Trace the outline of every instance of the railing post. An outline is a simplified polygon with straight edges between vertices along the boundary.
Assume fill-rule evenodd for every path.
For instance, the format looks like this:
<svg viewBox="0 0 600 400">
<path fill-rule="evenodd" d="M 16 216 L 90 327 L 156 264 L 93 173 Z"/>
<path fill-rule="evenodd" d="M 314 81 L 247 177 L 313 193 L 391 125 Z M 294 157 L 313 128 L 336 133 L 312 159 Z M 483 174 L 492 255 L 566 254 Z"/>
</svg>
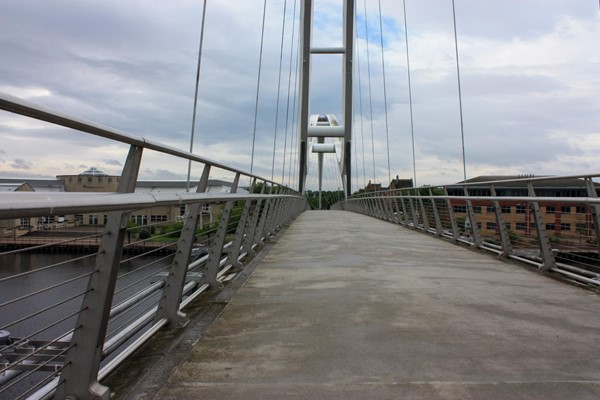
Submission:
<svg viewBox="0 0 600 400">
<path fill-rule="evenodd" d="M 402 211 L 402 218 L 404 221 L 404 225 L 409 226 L 410 222 L 409 214 L 408 214 L 407 210 L 402 193 L 401 191 L 400 194 L 400 199 Z"/>
<path fill-rule="evenodd" d="M 396 213 L 395 218 L 395 223 L 397 224 L 401 224 L 400 217 L 401 219 L 401 211 L 399 207 L 398 201 L 397 194 L 394 194 L 393 201 L 394 201 Z"/>
<path fill-rule="evenodd" d="M 386 192 L 384 199 L 383 197 L 386 213 L 386 220 L 390 222 L 392 221 L 393 213 L 393 209 L 391 201 L 392 200 L 389 192 Z"/>
<path fill-rule="evenodd" d="M 373 216 L 373 212 L 372 199 L 370 195 L 368 194 L 366 195 L 365 196 L 365 215 L 372 216 Z"/>
<path fill-rule="evenodd" d="M 421 210 L 423 222 L 423 228 L 424 232 L 428 232 L 430 227 L 427 215 L 425 206 L 422 198 L 420 194 L 419 196 L 419 203 Z"/>
<path fill-rule="evenodd" d="M 441 236 L 443 232 L 443 229 L 439 213 L 437 207 L 436 201 L 431 188 L 429 188 L 429 193 L 431 197 L 431 199 L 432 209 L 435 221 L 436 227 L 436 231 L 438 236 Z"/>
<path fill-rule="evenodd" d="M 512 252 L 512 246 L 510 241 L 510 237 L 507 230 L 503 219 L 500 205 L 498 201 L 495 200 L 492 202 L 495 210 L 497 225 L 499 230 L 502 246 L 502 253 L 499 255 L 502 257 L 508 257 Z M 496 197 L 497 196 L 494 185 L 490 185 L 490 189 L 492 197 Z"/>
<path fill-rule="evenodd" d="M 249 230 L 246 236 L 243 241 L 243 248 L 251 254 L 255 254 L 253 247 L 254 244 L 258 242 L 255 241 L 257 227 L 258 227 L 262 203 L 265 201 L 261 199 L 255 202 L 254 208 L 252 212 L 252 217 L 249 226 Z M 266 183 L 264 181 L 259 194 L 264 195 Z"/>
<path fill-rule="evenodd" d="M 269 197 L 264 201 L 264 205 L 260 211 L 261 211 L 257 228 L 255 234 L 254 242 L 258 244 L 263 244 L 264 230 L 265 225 L 267 218 L 269 214 L 270 207 L 273 199 Z M 270 196 L 273 192 L 273 186 L 271 186 L 269 190 Z"/>
<path fill-rule="evenodd" d="M 450 199 L 446 199 L 448 214 L 450 221 L 452 232 L 452 239 L 455 243 L 460 237 L 459 232 L 456 221 L 454 218 L 453 207 L 452 203 Z M 448 193 L 447 188 L 444 188 L 444 192 L 445 196 L 448 196 Z"/>
<path fill-rule="evenodd" d="M 263 236 L 267 238 L 274 235 L 278 223 L 280 211 L 281 213 L 282 198 L 276 197 L 270 201 L 272 201 L 272 205 L 265 225 Z M 276 196 L 282 193 L 284 189 L 281 187 L 277 187 L 274 194 Z"/>
<path fill-rule="evenodd" d="M 595 231 L 596 235 L 596 245 L 600 250 L 600 205 L 596 204 L 592 204 L 594 205 L 589 205 L 591 212 Z M 587 193 L 588 197 L 594 198 L 598 198 L 598 197 L 594 183 L 591 177 L 585 179 L 586 183 Z"/>
<path fill-rule="evenodd" d="M 544 272 L 556 267 L 556 262 L 545 227 L 544 221 L 539 204 L 537 201 L 532 200 L 530 203 L 533 210 L 540 249 L 542 261 L 543 262 L 541 268 Z M 528 182 L 528 193 L 530 197 L 536 197 L 535 191 L 531 182 Z"/>
<path fill-rule="evenodd" d="M 385 213 L 383 208 L 382 195 L 381 193 L 376 193 L 375 198 L 375 202 L 377 213 L 377 218 L 382 219 L 382 220 L 385 219 L 384 216 Z"/>
<path fill-rule="evenodd" d="M 412 221 L 413 227 L 414 229 L 418 229 L 418 221 L 419 221 L 415 203 L 417 199 L 416 197 L 414 198 L 410 197 L 407 199 L 409 203 L 409 207 L 411 211 Z"/>
<path fill-rule="evenodd" d="M 188 320 L 183 312 L 179 311 L 183 289 L 187 275 L 190 256 L 194 241 L 200 213 L 203 205 L 202 203 L 189 204 L 187 214 L 170 270 L 169 274 L 165 281 L 165 284 L 154 321 L 158 321 L 163 318 L 167 318 L 170 326 L 183 326 L 187 324 Z M 204 193 L 207 187 L 210 174 L 211 166 L 206 164 L 199 182 L 196 193 Z"/>
<path fill-rule="evenodd" d="M 245 201 L 243 210 L 238 223 L 231 250 L 228 254 L 228 258 L 227 263 L 231 264 L 236 269 L 240 269 L 242 266 L 238 259 L 243 245 L 244 237 L 249 234 L 250 228 L 248 221 L 252 200 L 249 199 Z M 253 193 L 256 182 L 256 178 L 253 178 L 248 192 Z"/>
<path fill-rule="evenodd" d="M 110 396 L 110 390 L 98 382 L 98 373 L 103 354 L 103 349 L 118 272 L 129 213 L 118 211 L 108 213 L 108 219 L 96 258 L 96 268 L 90 277 L 87 290 L 85 294 L 62 372 L 59 381 L 55 398 L 60 399 L 68 398 L 81 400 L 94 399 L 108 400 Z M 118 193 L 129 193 L 134 192 L 143 152 L 143 148 L 133 145 L 130 148 L 117 190 Z"/>
<path fill-rule="evenodd" d="M 208 283 L 212 289 L 218 289 L 222 287 L 222 284 L 217 279 L 220 263 L 226 238 L 231 211 L 233 207 L 234 201 L 230 200 L 225 203 L 223 211 L 216 234 L 210 247 L 208 259 L 206 263 L 204 276 L 201 278 L 200 283 Z M 237 173 L 232 184 L 231 193 L 236 193 L 238 186 L 240 177 L 240 173 Z"/>
<path fill-rule="evenodd" d="M 466 199 L 467 211 L 470 222 L 474 245 L 478 248 L 482 247 L 482 239 L 481 235 L 476 218 L 471 201 Z M 470 195 L 466 186 L 465 185 L 463 189 L 465 197 Z"/>
</svg>

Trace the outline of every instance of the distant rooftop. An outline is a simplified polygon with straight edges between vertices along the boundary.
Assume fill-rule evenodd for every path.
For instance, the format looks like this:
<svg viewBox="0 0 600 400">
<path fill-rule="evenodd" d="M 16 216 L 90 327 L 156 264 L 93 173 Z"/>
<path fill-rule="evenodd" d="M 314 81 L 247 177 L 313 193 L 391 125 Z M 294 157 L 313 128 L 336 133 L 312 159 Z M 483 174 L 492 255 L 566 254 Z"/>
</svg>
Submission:
<svg viewBox="0 0 600 400">
<path fill-rule="evenodd" d="M 95 167 L 91 167 L 91 168 L 79 174 L 79 175 L 84 176 L 108 176 L 107 174 L 100 170 Z"/>
<path fill-rule="evenodd" d="M 539 188 L 585 188 L 585 181 L 579 178 L 543 176 L 525 175 L 485 175 L 467 179 L 466 182 L 471 184 L 476 183 L 484 183 L 497 181 L 501 181 L 494 185 L 500 187 L 526 188 L 527 184 L 526 180 L 513 182 L 503 182 L 517 179 L 538 178 L 547 178 L 547 180 L 533 180 L 532 183 L 534 187 Z M 455 185 L 461 185 L 464 181 L 455 183 Z M 595 187 L 600 185 L 596 182 L 594 182 Z"/>
<path fill-rule="evenodd" d="M 15 186 L 20 186 L 26 183 L 30 185 L 36 192 L 64 192 L 64 184 L 60 181 L 56 179 L 40 179 L 18 178 L 0 178 L 0 184 L 6 187 Z M 2 191 L 11 191 L 13 190 L 5 189 Z"/>
</svg>

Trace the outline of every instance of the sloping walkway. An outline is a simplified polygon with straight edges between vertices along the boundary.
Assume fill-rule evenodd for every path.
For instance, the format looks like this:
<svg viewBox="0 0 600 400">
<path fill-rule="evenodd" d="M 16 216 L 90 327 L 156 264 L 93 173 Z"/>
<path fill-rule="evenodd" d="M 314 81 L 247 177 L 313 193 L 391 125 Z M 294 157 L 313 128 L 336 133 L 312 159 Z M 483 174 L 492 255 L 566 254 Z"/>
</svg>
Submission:
<svg viewBox="0 0 600 400">
<path fill-rule="evenodd" d="M 566 284 L 506 262 L 385 222 L 343 211 L 313 211 L 302 214 L 284 234 L 216 321 L 159 393 L 159 399 L 539 399 L 600 399 L 600 295 Z"/>
</svg>

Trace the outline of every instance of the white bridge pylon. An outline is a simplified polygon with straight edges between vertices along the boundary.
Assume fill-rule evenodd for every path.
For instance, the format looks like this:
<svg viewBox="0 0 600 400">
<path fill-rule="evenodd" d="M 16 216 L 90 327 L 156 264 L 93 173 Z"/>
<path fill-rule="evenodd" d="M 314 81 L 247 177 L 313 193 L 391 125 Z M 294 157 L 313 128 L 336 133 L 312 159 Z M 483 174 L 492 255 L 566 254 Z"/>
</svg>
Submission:
<svg viewBox="0 0 600 400">
<path fill-rule="evenodd" d="M 303 0 L 301 14 L 301 51 L 302 57 L 300 79 L 299 152 L 299 192 L 304 193 L 308 167 L 309 137 L 312 143 L 312 152 L 319 153 L 319 209 L 321 204 L 322 170 L 323 153 L 335 153 L 335 143 L 325 143 L 325 138 L 333 138 L 340 141 L 340 172 L 346 196 L 351 193 L 351 150 L 352 128 L 352 90 L 354 30 L 354 0 L 344 0 L 343 19 L 343 44 L 339 47 L 311 47 L 311 40 L 313 5 L 313 0 Z M 310 81 L 311 59 L 312 54 L 331 54 L 343 56 L 342 77 L 342 86 L 343 114 L 339 122 L 335 116 L 331 114 L 312 115 L 309 119 Z"/>
</svg>

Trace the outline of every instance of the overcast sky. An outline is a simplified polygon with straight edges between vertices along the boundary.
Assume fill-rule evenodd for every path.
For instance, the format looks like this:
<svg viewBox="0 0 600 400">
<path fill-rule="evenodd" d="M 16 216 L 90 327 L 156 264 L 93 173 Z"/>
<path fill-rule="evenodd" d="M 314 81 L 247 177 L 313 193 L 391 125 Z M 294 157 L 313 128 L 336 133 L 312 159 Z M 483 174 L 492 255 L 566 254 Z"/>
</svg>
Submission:
<svg viewBox="0 0 600 400">
<path fill-rule="evenodd" d="M 455 0 L 462 86 L 467 176 L 527 174 L 571 174 L 600 172 L 600 13 L 598 0 Z M 186 150 L 189 146 L 202 6 L 202 0 L 45 0 L 3 0 L 0 6 L 0 91 L 76 116 Z M 246 170 L 250 169 L 263 0 L 208 0 L 194 152 Z M 360 65 L 360 100 L 358 78 L 355 74 L 354 185 L 363 186 L 370 178 L 387 185 L 388 176 L 413 177 L 413 169 L 402 1 L 381 0 L 386 83 L 390 170 L 387 161 L 385 111 L 378 1 L 368 0 L 366 18 L 363 0 L 357 0 L 359 48 L 354 65 Z M 408 34 L 411 68 L 417 184 L 451 184 L 462 179 L 461 141 L 451 0 L 407 0 Z M 0 177 L 52 177 L 62 174 L 76 174 L 93 165 L 110 174 L 120 174 L 128 147 L 0 111 Z M 268 0 L 257 126 L 254 171 L 270 179 L 274 143 L 277 87 L 280 91 L 274 178 L 295 185 L 295 175 L 289 165 L 295 127 L 292 123 L 294 99 L 288 100 L 289 76 L 293 93 L 297 42 L 291 50 L 293 0 L 287 0 L 281 79 L 279 69 L 284 0 Z M 341 117 L 341 64 L 339 56 L 314 56 L 311 113 L 332 113 Z M 315 6 L 314 45 L 341 45 L 341 0 L 317 0 Z M 141 179 L 186 179 L 187 163 L 149 153 L 144 157 Z M 325 170 L 329 186 L 336 188 L 335 167 L 331 157 Z M 284 146 L 288 151 L 283 171 Z M 312 171 L 308 186 L 316 182 Z M 298 19 L 300 0 L 295 9 Z"/>
</svg>

